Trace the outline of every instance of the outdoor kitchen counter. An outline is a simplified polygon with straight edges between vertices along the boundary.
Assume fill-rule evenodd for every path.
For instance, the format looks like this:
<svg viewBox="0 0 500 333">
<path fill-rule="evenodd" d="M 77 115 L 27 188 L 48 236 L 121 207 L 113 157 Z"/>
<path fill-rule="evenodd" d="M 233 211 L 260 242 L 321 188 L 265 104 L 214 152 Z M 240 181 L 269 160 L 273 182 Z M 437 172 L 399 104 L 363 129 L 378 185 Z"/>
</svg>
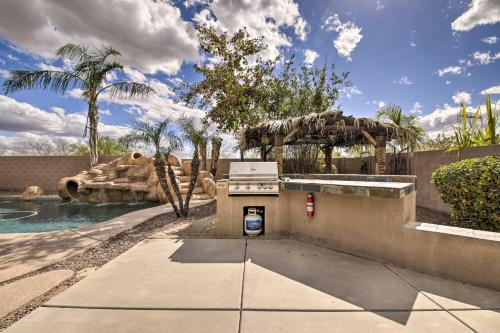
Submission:
<svg viewBox="0 0 500 333">
<path fill-rule="evenodd" d="M 374 197 L 393 198 L 400 199 L 415 191 L 415 183 L 391 182 L 361 181 L 335 180 L 311 179 L 288 179 L 280 182 L 280 189 L 285 190 L 293 190 L 309 192 L 320 192 L 353 196 L 368 197 Z"/>
</svg>

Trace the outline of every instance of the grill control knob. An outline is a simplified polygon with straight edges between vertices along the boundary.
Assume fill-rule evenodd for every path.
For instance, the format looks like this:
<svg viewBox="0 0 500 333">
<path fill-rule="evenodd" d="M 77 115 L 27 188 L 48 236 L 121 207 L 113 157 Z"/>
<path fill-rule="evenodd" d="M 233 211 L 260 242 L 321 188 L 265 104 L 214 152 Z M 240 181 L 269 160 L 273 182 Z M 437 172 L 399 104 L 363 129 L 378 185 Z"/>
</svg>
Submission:
<svg viewBox="0 0 500 333">
<path fill-rule="evenodd" d="M 246 187 L 246 189 L 250 189 L 251 188 L 250 184 L 247 184 Z"/>
<path fill-rule="evenodd" d="M 262 188 L 262 184 L 257 184 L 257 189 L 261 189 Z"/>
<path fill-rule="evenodd" d="M 235 189 L 239 189 L 239 185 L 235 185 L 234 187 Z"/>
</svg>

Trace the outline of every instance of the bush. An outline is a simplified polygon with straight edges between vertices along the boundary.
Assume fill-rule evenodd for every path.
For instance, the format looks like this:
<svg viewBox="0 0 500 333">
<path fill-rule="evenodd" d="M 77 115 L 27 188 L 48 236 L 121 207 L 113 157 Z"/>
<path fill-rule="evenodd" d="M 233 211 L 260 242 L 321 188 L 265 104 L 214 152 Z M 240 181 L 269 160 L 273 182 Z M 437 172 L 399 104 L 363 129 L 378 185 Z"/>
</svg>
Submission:
<svg viewBox="0 0 500 333">
<path fill-rule="evenodd" d="M 444 202 L 450 206 L 451 210 L 451 214 L 452 224 L 461 227 L 494 231 L 500 231 L 500 158 L 488 156 L 488 157 L 469 159 L 447 165 L 443 165 L 433 172 L 432 177 L 432 182 L 436 188 Z"/>
</svg>

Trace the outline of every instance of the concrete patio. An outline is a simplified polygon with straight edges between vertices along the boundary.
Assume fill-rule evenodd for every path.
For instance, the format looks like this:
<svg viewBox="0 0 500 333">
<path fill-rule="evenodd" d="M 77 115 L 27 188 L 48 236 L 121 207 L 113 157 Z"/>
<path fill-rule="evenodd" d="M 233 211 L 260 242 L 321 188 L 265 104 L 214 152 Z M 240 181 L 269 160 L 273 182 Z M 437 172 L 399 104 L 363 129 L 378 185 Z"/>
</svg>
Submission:
<svg viewBox="0 0 500 333">
<path fill-rule="evenodd" d="M 434 332 L 500 332 L 500 293 L 414 272 L 292 240 L 199 239 L 182 238 L 177 227 L 160 232 L 121 255 L 10 327 L 6 332 L 181 332 Z M 209 237 L 210 222 L 206 221 L 198 231 Z"/>
</svg>

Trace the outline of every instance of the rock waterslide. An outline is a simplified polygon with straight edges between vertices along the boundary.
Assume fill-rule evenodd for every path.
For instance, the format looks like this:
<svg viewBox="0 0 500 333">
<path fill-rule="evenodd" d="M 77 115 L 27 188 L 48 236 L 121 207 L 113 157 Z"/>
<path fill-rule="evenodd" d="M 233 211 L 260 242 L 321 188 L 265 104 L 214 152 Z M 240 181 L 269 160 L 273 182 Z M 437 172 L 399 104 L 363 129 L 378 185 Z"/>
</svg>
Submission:
<svg viewBox="0 0 500 333">
<path fill-rule="evenodd" d="M 166 203 L 167 201 L 159 182 L 152 159 L 136 152 L 132 152 L 105 164 L 99 164 L 86 171 L 82 171 L 75 176 L 62 178 L 57 187 L 59 195 L 65 200 L 94 203 L 117 202 L 128 202 L 149 201 Z M 216 194 L 215 182 L 212 176 L 208 171 L 200 170 L 191 200 L 196 201 L 214 198 Z M 182 162 L 180 158 L 172 155 L 168 159 L 175 173 L 178 184 L 184 199 L 187 192 L 191 178 L 191 161 Z M 173 191 L 170 185 L 170 190 L 174 198 L 177 198 Z"/>
</svg>

